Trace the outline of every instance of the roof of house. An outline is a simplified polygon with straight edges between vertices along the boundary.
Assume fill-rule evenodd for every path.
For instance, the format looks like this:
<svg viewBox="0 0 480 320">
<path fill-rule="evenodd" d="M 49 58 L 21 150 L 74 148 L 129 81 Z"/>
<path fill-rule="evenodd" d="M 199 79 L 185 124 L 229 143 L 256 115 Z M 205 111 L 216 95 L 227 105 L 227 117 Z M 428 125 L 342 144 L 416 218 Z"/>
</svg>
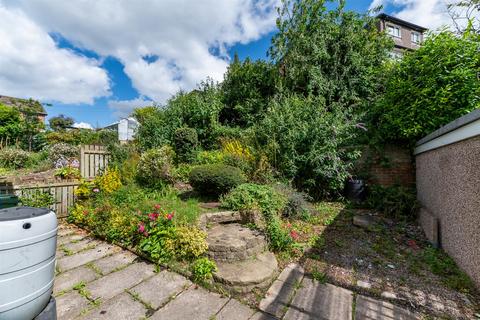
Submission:
<svg viewBox="0 0 480 320">
<path fill-rule="evenodd" d="M 423 33 L 424 32 L 428 30 L 428 28 L 423 27 L 404 20 L 395 17 L 384 13 L 381 13 L 376 17 L 382 20 L 389 21 L 393 23 L 394 23 L 405 26 L 412 29 Z"/>
<path fill-rule="evenodd" d="M 31 99 L 25 99 L 12 97 L 8 96 L 0 95 L 0 104 L 3 104 L 9 106 L 18 108 L 20 112 L 26 112 L 28 111 L 33 112 L 37 114 L 43 115 L 47 115 L 47 114 L 43 106 L 39 101 Z"/>
</svg>

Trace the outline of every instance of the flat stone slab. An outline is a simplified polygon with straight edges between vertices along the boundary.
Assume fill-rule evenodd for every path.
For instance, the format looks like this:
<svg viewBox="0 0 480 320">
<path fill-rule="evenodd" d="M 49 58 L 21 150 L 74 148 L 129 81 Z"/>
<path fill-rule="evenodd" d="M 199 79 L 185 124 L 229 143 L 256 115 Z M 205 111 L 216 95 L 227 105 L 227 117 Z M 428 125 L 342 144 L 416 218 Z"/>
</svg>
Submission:
<svg viewBox="0 0 480 320">
<path fill-rule="evenodd" d="M 278 318 L 274 317 L 273 316 L 266 313 L 260 312 L 258 312 L 254 314 L 249 320 L 278 320 Z"/>
<path fill-rule="evenodd" d="M 353 294 L 351 291 L 329 284 L 322 284 L 309 278 L 304 278 L 302 285 L 296 294 L 284 318 L 282 319 L 289 320 L 323 319 L 336 320 L 352 320 L 352 314 Z"/>
<path fill-rule="evenodd" d="M 145 307 L 139 302 L 134 300 L 129 294 L 125 292 L 102 304 L 98 307 L 92 310 L 84 315 L 78 319 L 93 320 L 116 320 L 143 319 L 145 316 L 147 311 Z"/>
<path fill-rule="evenodd" d="M 81 282 L 87 283 L 96 279 L 98 275 L 97 275 L 95 271 L 85 266 L 81 266 L 62 273 L 56 276 L 54 282 L 54 286 L 53 291 L 55 295 L 63 291 L 67 291 L 73 288 L 73 286 Z"/>
<path fill-rule="evenodd" d="M 376 220 L 373 216 L 367 215 L 355 215 L 353 218 L 353 225 L 366 229 L 370 229 L 371 228 L 375 225 L 376 221 Z"/>
<path fill-rule="evenodd" d="M 74 253 L 84 250 L 93 248 L 102 242 L 99 241 L 88 237 L 76 242 L 72 242 L 64 244 L 61 247 L 65 248 L 67 250 Z"/>
<path fill-rule="evenodd" d="M 150 305 L 153 309 L 157 309 L 167 303 L 170 299 L 189 287 L 192 283 L 184 277 L 175 273 L 167 271 L 163 271 L 158 274 L 142 282 L 131 289 L 129 291 L 138 296 L 140 300 Z"/>
<path fill-rule="evenodd" d="M 228 298 L 224 298 L 215 293 L 208 292 L 207 290 L 200 288 L 196 289 L 192 287 L 182 293 L 162 308 L 153 314 L 150 319 L 155 320 L 177 320 L 195 319 L 198 320 L 208 320 L 215 319 L 215 316 L 229 300 Z"/>
<path fill-rule="evenodd" d="M 393 305 L 387 302 L 374 299 L 360 295 L 356 299 L 355 320 L 381 320 L 385 319 L 398 320 L 410 320 L 419 319 L 415 314 L 407 310 Z"/>
<path fill-rule="evenodd" d="M 280 274 L 277 279 L 278 280 L 292 284 L 296 284 L 301 282 L 303 280 L 304 274 L 304 268 L 300 265 L 297 263 L 292 263 L 288 265 L 284 268 L 284 269 Z"/>
<path fill-rule="evenodd" d="M 290 302 L 292 300 L 295 290 L 295 286 L 291 283 L 286 282 L 279 280 L 275 280 L 275 281 L 268 290 L 264 298 L 260 301 L 259 308 L 261 310 L 276 317 L 281 318 L 286 312 Z"/>
<path fill-rule="evenodd" d="M 218 270 L 214 275 L 216 280 L 234 288 L 235 289 L 239 290 L 243 287 L 250 291 L 253 287 L 267 287 L 277 271 L 278 265 L 275 255 L 270 252 L 265 252 L 258 255 L 255 259 L 251 259 L 232 263 L 217 263 Z"/>
<path fill-rule="evenodd" d="M 58 259 L 57 264 L 58 268 L 63 272 L 77 267 L 93 261 L 113 253 L 118 252 L 122 249 L 118 247 L 104 243 L 102 243 L 96 247 L 70 256 L 66 256 Z"/>
<path fill-rule="evenodd" d="M 71 234 L 66 236 L 58 237 L 57 240 L 57 246 L 60 246 L 73 241 L 79 241 L 83 239 L 88 235 L 80 233 L 74 233 L 76 234 Z"/>
<path fill-rule="evenodd" d="M 248 320 L 254 313 L 256 311 L 242 304 L 236 300 L 232 299 L 221 309 L 221 311 L 216 315 L 215 320 Z"/>
<path fill-rule="evenodd" d="M 208 233 L 207 242 L 209 247 L 208 252 L 209 257 L 218 262 L 227 261 L 238 261 L 247 259 L 265 251 L 267 245 L 264 236 L 259 231 L 250 229 L 238 223 L 232 223 L 230 224 L 222 224 L 214 226 L 207 231 Z"/>
<path fill-rule="evenodd" d="M 133 262 L 137 257 L 136 255 L 128 251 L 123 251 L 100 259 L 93 262 L 93 263 L 99 270 L 104 275 L 109 273 L 117 269 L 124 267 L 129 264 Z"/>
<path fill-rule="evenodd" d="M 130 265 L 124 269 L 116 272 L 111 273 L 95 281 L 88 284 L 86 288 L 94 299 L 100 298 L 104 300 L 108 300 L 116 295 L 121 293 L 126 289 L 131 288 L 150 276 L 154 275 L 154 266 L 143 262 L 135 263 Z"/>
<path fill-rule="evenodd" d="M 73 291 L 56 298 L 57 314 L 57 320 L 68 320 L 73 319 L 79 315 L 84 310 L 89 307 L 89 301 L 78 293 L 79 292 Z"/>
</svg>

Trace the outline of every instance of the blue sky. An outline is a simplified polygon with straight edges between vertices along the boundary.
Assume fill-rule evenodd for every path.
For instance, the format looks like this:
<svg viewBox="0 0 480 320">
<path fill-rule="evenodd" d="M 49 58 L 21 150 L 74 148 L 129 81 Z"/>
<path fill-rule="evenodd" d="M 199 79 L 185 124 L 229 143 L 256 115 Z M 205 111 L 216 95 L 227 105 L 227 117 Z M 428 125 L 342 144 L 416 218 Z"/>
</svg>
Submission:
<svg viewBox="0 0 480 320">
<path fill-rule="evenodd" d="M 63 114 L 73 117 L 77 123 L 87 123 L 95 127 L 107 125 L 128 114 L 133 107 L 151 104 L 152 100 L 162 104 L 179 89 L 190 89 L 207 76 L 221 80 L 229 59 L 237 52 L 240 58 L 265 59 L 275 27 L 274 23 L 276 15 L 273 9 L 278 0 L 231 0 L 227 1 L 205 0 L 200 4 L 187 0 L 180 0 L 173 5 L 169 1 L 143 0 L 136 2 L 118 2 L 115 7 L 109 2 L 90 0 L 79 2 L 67 2 L 59 0 L 13 1 L 0 0 L 0 36 L 9 45 L 0 47 L 0 94 L 22 97 L 31 97 L 52 105 L 46 107 L 49 117 Z M 347 0 L 347 9 L 365 12 L 372 5 L 382 4 L 386 12 L 430 26 L 432 21 L 424 20 L 426 16 L 432 17 L 434 24 L 440 19 L 434 15 L 441 0 Z"/>
</svg>

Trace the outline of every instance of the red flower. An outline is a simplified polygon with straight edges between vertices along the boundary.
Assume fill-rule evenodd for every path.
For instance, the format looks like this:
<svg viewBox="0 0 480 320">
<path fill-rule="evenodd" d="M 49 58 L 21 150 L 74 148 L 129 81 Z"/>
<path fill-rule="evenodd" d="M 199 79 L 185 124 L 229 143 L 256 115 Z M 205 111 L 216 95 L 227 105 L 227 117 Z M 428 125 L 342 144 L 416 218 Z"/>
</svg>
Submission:
<svg viewBox="0 0 480 320">
<path fill-rule="evenodd" d="M 156 213 L 149 213 L 148 216 L 151 221 L 155 221 L 158 217 L 158 214 Z"/>
<path fill-rule="evenodd" d="M 141 221 L 138 226 L 138 232 L 140 233 L 144 233 L 145 231 L 145 226 Z"/>
<path fill-rule="evenodd" d="M 287 223 L 286 227 L 289 229 L 291 228 L 291 223 Z"/>
<path fill-rule="evenodd" d="M 167 213 L 166 219 L 168 220 L 172 220 L 172 219 L 174 215 L 174 213 L 169 213 L 168 215 Z"/>
<path fill-rule="evenodd" d="M 158 210 L 162 207 L 158 204 L 156 204 L 154 207 L 154 209 Z"/>
<path fill-rule="evenodd" d="M 412 240 L 408 240 L 407 243 L 407 245 L 413 249 L 416 250 L 420 249 L 416 242 L 417 241 L 410 239 Z"/>
<path fill-rule="evenodd" d="M 299 234 L 294 230 L 291 230 L 290 233 L 290 237 L 291 235 L 292 239 L 297 240 L 299 238 Z"/>
</svg>

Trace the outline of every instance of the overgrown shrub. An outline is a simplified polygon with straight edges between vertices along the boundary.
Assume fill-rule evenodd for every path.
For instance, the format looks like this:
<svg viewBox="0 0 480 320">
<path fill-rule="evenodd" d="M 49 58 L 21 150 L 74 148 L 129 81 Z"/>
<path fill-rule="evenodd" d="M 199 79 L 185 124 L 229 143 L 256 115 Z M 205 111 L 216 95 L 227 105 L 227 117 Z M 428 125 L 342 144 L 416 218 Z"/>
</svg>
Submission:
<svg viewBox="0 0 480 320">
<path fill-rule="evenodd" d="M 286 203 L 285 197 L 276 191 L 270 186 L 253 184 L 242 184 L 221 198 L 222 207 L 240 211 L 251 210 L 259 210 L 263 216 L 265 221 L 265 229 L 271 250 L 280 251 L 287 249 L 291 245 L 293 241 L 287 230 L 282 227 L 279 215 Z"/>
<path fill-rule="evenodd" d="M 367 205 L 370 207 L 385 213 L 390 216 L 398 218 L 404 217 L 410 219 L 415 219 L 418 207 L 415 189 L 403 187 L 398 185 L 387 187 L 378 185 L 374 185 L 369 188 L 369 193 L 367 201 Z"/>
<path fill-rule="evenodd" d="M 211 165 L 203 165 L 195 167 L 190 174 L 189 181 L 194 190 L 203 195 L 218 196 L 226 193 L 237 186 L 245 182 L 245 178 L 240 169 L 231 166 L 219 164 L 213 164 Z"/>
<path fill-rule="evenodd" d="M 137 167 L 137 179 L 141 184 L 149 186 L 154 186 L 166 183 L 170 183 L 173 182 L 172 170 L 175 153 L 170 146 L 166 145 L 158 149 L 151 149 L 142 154 Z"/>
<path fill-rule="evenodd" d="M 186 127 L 182 127 L 175 130 L 174 136 L 174 140 L 175 150 L 178 162 L 182 163 L 183 162 L 192 162 L 195 158 L 195 153 L 198 146 L 198 138 L 196 130 L 191 128 Z"/>
<path fill-rule="evenodd" d="M 37 190 L 36 191 L 27 193 L 25 191 L 24 193 L 19 199 L 22 205 L 25 206 L 41 208 L 48 208 L 55 203 L 55 200 L 51 193 L 49 192 Z"/>
<path fill-rule="evenodd" d="M 65 162 L 72 158 L 79 158 L 79 151 L 78 147 L 62 142 L 51 145 L 47 148 L 48 156 L 51 162 L 57 167 L 63 167 L 63 162 Z"/>
<path fill-rule="evenodd" d="M 16 169 L 23 168 L 29 166 L 30 159 L 31 153 L 20 149 L 11 147 L 7 147 L 0 150 L 0 166 L 12 169 Z"/>
<path fill-rule="evenodd" d="M 224 164 L 225 162 L 225 154 L 220 150 L 211 150 L 207 151 L 201 151 L 197 153 L 195 163 L 200 165 L 213 164 Z"/>
<path fill-rule="evenodd" d="M 217 267 L 214 261 L 211 260 L 205 257 L 204 258 L 200 258 L 196 260 L 193 264 L 191 269 L 193 278 L 194 281 L 198 282 L 202 282 L 208 280 L 212 278 L 214 272 L 217 271 Z"/>
<path fill-rule="evenodd" d="M 177 166 L 173 168 L 173 176 L 175 180 L 175 181 L 179 182 L 188 183 L 190 174 L 194 167 L 193 165 L 184 163 L 182 163 L 177 165 Z"/>
<path fill-rule="evenodd" d="M 108 167 L 102 174 L 95 177 L 94 183 L 97 188 L 102 192 L 106 194 L 110 194 L 115 191 L 117 191 L 122 185 L 119 172 L 117 168 Z"/>
<path fill-rule="evenodd" d="M 207 251 L 208 247 L 206 240 L 207 234 L 203 231 L 195 227 L 188 227 L 185 226 L 181 227 L 177 227 L 175 231 L 175 254 L 178 258 L 183 259 L 192 259 L 197 258 L 203 254 Z"/>
<path fill-rule="evenodd" d="M 312 206 L 310 202 L 311 198 L 308 194 L 296 190 L 288 185 L 279 183 L 274 185 L 274 189 L 281 194 L 287 199 L 286 204 L 282 211 L 282 216 L 289 218 L 301 218 L 309 215 L 312 209 Z"/>
</svg>

